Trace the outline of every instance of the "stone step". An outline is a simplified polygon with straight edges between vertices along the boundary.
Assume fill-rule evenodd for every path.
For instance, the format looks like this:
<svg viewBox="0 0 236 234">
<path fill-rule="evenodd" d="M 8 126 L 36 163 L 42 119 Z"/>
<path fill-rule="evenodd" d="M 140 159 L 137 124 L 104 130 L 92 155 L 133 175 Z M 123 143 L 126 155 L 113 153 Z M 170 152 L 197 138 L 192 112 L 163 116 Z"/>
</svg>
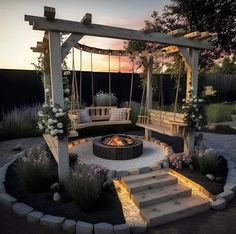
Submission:
<svg viewBox="0 0 236 234">
<path fill-rule="evenodd" d="M 208 210 L 210 209 L 210 205 L 209 200 L 206 199 L 198 196 L 193 195 L 189 197 L 175 199 L 143 208 L 140 209 L 140 215 L 148 222 L 150 227 L 156 226 L 176 220 L 191 216 Z"/>
<path fill-rule="evenodd" d="M 174 184 L 178 183 L 177 182 L 177 178 L 173 176 L 167 175 L 166 176 L 159 178 L 149 178 L 145 180 L 142 180 L 137 182 L 131 183 L 127 185 L 127 189 L 131 194 L 147 190 L 147 191 L 154 188 L 166 186 Z"/>
<path fill-rule="evenodd" d="M 155 171 L 154 171 L 146 173 L 135 175 L 133 175 L 122 177 L 122 181 L 126 183 L 127 184 L 128 184 L 140 181 L 145 180 L 149 178 L 158 178 L 156 177 L 160 178 L 169 174 L 165 171 L 161 170 L 157 170 Z"/>
<path fill-rule="evenodd" d="M 137 207 L 141 208 L 156 204 L 167 201 L 183 197 L 191 196 L 192 192 L 193 191 L 189 188 L 185 186 L 178 184 L 173 184 L 175 185 L 166 186 L 159 188 L 153 188 L 146 191 L 144 191 L 132 194 L 131 196 L 134 202 L 137 206 Z"/>
</svg>

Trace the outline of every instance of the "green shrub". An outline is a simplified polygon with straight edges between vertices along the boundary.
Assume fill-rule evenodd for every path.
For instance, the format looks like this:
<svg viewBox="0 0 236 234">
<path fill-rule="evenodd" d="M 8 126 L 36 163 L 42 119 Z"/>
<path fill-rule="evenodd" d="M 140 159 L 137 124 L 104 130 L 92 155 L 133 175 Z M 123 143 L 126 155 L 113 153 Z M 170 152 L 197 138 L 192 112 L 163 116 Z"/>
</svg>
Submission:
<svg viewBox="0 0 236 234">
<path fill-rule="evenodd" d="M 65 185 L 66 190 L 68 193 L 73 199 L 77 206 L 84 210 L 88 210 L 90 209 L 95 205 L 99 198 L 101 194 L 102 190 L 102 186 L 104 182 L 105 178 L 105 174 L 95 173 L 91 172 L 89 166 L 83 165 L 81 166 L 80 166 L 79 170 L 74 170 L 72 174 L 66 182 Z"/>
<path fill-rule="evenodd" d="M 37 104 L 30 106 L 25 106 L 21 108 L 16 108 L 16 107 L 9 111 L 5 113 L 2 113 L 2 121 L 0 124 L 0 140 L 4 140 L 18 138 L 27 137 L 38 136 L 39 132 L 36 128 L 38 116 L 37 118 L 38 109 L 39 111 L 40 106 Z"/>
<path fill-rule="evenodd" d="M 215 103 L 213 104 L 209 104 L 209 105 L 206 110 L 207 112 L 207 117 L 208 123 L 215 123 L 227 121 L 231 121 L 231 114 L 234 107 L 234 105 L 233 104 L 219 103 Z"/>
<path fill-rule="evenodd" d="M 46 191 L 53 182 L 57 180 L 56 172 L 56 168 L 51 166 L 53 165 L 51 163 L 47 156 L 47 152 L 43 150 L 40 148 L 33 148 L 26 152 L 25 155 L 17 162 L 15 170 L 18 180 L 22 186 L 26 189 L 31 192 L 37 192 Z"/>
<path fill-rule="evenodd" d="M 199 169 L 201 173 L 205 175 L 208 174 L 215 174 L 217 167 L 219 163 L 218 157 L 216 153 L 213 149 L 207 149 L 202 155 L 197 154 L 192 157 L 192 160 L 195 167 Z"/>
<path fill-rule="evenodd" d="M 117 106 L 117 97 L 112 93 L 108 94 L 110 93 L 105 93 L 101 91 L 99 91 L 94 97 L 94 101 L 96 106 L 109 106 L 109 105 L 113 106 Z"/>
</svg>

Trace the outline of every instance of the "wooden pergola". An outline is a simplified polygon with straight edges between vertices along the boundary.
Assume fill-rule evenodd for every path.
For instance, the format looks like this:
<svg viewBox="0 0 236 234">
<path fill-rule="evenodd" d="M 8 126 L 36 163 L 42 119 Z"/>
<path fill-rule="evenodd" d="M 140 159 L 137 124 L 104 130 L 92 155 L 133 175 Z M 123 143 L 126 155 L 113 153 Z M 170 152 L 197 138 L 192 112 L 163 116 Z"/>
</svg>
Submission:
<svg viewBox="0 0 236 234">
<path fill-rule="evenodd" d="M 168 53 L 180 53 L 185 64 L 187 77 L 186 88 L 186 100 L 190 99 L 190 88 L 193 87 L 193 95 L 197 96 L 198 88 L 198 72 L 199 50 L 211 49 L 211 45 L 205 40 L 210 37 L 208 32 L 195 32 L 187 33 L 182 30 L 176 30 L 172 31 L 167 34 L 149 31 L 141 31 L 130 29 L 114 27 L 105 25 L 92 24 L 92 14 L 87 14 L 82 18 L 81 22 L 70 21 L 55 18 L 55 8 L 48 7 L 44 7 L 44 17 L 25 15 L 25 21 L 27 21 L 33 26 L 33 30 L 45 31 L 42 42 L 37 42 L 37 46 L 32 48 L 33 52 L 40 52 L 44 54 L 45 58 L 45 76 L 49 76 L 51 81 L 52 97 L 52 103 L 64 107 L 63 82 L 61 64 L 64 59 L 67 55 L 72 47 L 80 49 L 84 51 L 100 54 L 127 56 L 131 55 L 128 51 L 112 50 L 107 50 L 86 46 L 78 43 L 85 35 L 126 40 L 134 40 L 148 42 L 158 43 L 159 45 L 155 51 L 136 51 L 132 52 L 132 56 L 141 56 L 146 60 L 147 86 L 146 98 L 148 107 L 152 108 L 152 90 L 151 81 L 153 70 L 153 56 L 160 55 L 164 49 Z M 47 135 L 45 139 L 51 150 L 58 164 L 59 180 L 63 181 L 69 174 L 68 139 L 59 140 L 55 137 Z M 184 142 L 184 151 L 191 154 L 194 144 L 194 131 L 185 131 Z M 71 33 L 62 46 L 60 40 L 60 32 Z M 149 137 L 151 133 L 150 129 L 145 129 L 145 137 Z"/>
</svg>

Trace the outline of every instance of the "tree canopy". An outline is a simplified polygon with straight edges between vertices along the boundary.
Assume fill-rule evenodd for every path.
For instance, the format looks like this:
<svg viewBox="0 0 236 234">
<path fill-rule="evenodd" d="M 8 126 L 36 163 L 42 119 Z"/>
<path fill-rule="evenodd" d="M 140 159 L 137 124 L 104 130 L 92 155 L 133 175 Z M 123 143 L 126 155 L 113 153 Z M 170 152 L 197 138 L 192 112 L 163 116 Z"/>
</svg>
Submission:
<svg viewBox="0 0 236 234">
<path fill-rule="evenodd" d="M 216 59 L 236 53 L 236 21 L 235 17 L 236 13 L 236 1 L 232 0 L 191 0 L 187 1 L 183 0 L 171 0 L 170 4 L 165 6 L 161 15 L 158 11 L 153 11 L 151 16 L 152 20 L 148 21 L 145 21 L 145 29 L 166 33 L 173 30 L 181 28 L 187 32 L 196 31 L 209 31 L 212 35 L 211 42 L 214 48 L 209 51 L 202 51 L 200 58 L 200 65 L 203 70 L 209 69 L 213 64 Z M 150 44 L 141 44 L 140 50 L 145 47 L 150 48 Z M 134 46 L 133 42 L 130 42 L 127 48 L 132 49 Z M 140 43 L 135 45 L 140 45 Z"/>
</svg>

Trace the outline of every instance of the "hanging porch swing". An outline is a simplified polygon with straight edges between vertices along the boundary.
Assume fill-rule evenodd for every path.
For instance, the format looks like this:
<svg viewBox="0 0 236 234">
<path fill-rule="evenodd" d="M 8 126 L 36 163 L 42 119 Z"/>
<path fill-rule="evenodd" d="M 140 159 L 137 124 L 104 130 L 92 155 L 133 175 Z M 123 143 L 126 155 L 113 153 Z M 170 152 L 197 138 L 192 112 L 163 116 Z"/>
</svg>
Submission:
<svg viewBox="0 0 236 234">
<path fill-rule="evenodd" d="M 109 101 L 109 106 L 94 106 L 94 87 L 93 64 L 93 55 L 92 50 L 90 51 L 91 55 L 91 84 L 92 106 L 81 109 L 82 91 L 82 48 L 80 46 L 80 79 L 79 81 L 80 85 L 79 94 L 78 91 L 77 80 L 75 68 L 74 53 L 74 47 L 72 53 L 72 67 L 73 73 L 72 77 L 71 108 L 69 111 L 68 115 L 71 121 L 72 129 L 75 130 L 91 127 L 99 126 L 116 125 L 122 125 L 131 124 L 130 116 L 133 85 L 134 73 L 134 67 L 132 66 L 131 82 L 130 89 L 129 102 L 128 107 L 120 108 L 115 106 L 111 106 L 111 98 Z M 111 55 L 109 52 L 108 56 L 109 76 L 108 75 L 109 81 L 109 93 L 111 96 Z M 120 70 L 120 60 L 119 62 L 119 72 Z"/>
<path fill-rule="evenodd" d="M 177 109 L 178 97 L 180 82 L 182 66 L 182 62 L 181 62 L 178 70 L 177 83 L 175 98 L 174 111 L 175 112 L 163 111 L 164 100 L 163 89 L 163 72 L 161 73 L 159 89 L 160 110 L 148 109 L 147 106 L 146 92 L 147 88 L 147 79 L 145 75 L 143 85 L 143 90 L 141 102 L 140 111 L 138 116 L 136 125 L 143 128 L 166 135 L 173 136 L 184 137 L 185 128 L 187 125 L 184 120 L 184 113 L 177 113 Z M 162 53 L 162 69 L 163 71 L 164 59 L 164 53 Z"/>
</svg>

